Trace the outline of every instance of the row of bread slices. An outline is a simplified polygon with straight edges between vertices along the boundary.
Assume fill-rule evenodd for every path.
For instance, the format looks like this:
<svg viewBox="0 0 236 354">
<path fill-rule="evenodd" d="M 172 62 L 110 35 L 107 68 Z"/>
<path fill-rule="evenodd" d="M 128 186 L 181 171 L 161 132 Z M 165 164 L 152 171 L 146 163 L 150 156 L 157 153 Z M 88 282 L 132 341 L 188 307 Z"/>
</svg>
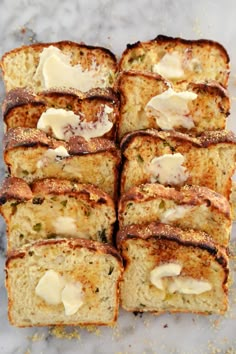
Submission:
<svg viewBox="0 0 236 354">
<path fill-rule="evenodd" d="M 133 311 L 150 311 L 158 313 L 163 311 L 224 312 L 227 307 L 228 258 L 226 253 L 231 227 L 230 207 L 228 201 L 235 161 L 235 138 L 232 133 L 215 131 L 224 128 L 229 109 L 229 99 L 223 87 L 207 82 L 213 80 L 227 87 L 229 63 L 227 53 L 219 44 L 208 41 L 187 41 L 159 36 L 156 40 L 131 46 L 124 52 L 118 70 L 134 70 L 151 71 L 155 73 L 122 72 L 116 81 L 117 66 L 115 57 L 104 48 L 94 48 L 69 42 L 24 47 L 5 54 L 1 61 L 7 94 L 2 111 L 7 129 L 4 146 L 4 157 L 12 177 L 5 180 L 1 190 L 1 211 L 8 225 L 8 259 L 6 264 L 9 305 L 9 317 L 12 323 L 19 326 L 55 324 L 112 324 L 117 316 L 120 280 L 121 303 L 125 309 Z M 124 274 L 121 258 L 115 248 L 101 243 L 111 242 L 116 215 L 115 210 L 119 172 L 121 172 L 121 195 L 118 214 L 120 230 L 115 241 L 125 264 Z M 179 191 L 156 184 L 138 185 L 149 182 L 157 182 L 178 187 L 185 183 L 206 186 L 225 196 L 214 193 L 203 187 L 183 188 Z M 206 129 L 213 131 L 196 138 L 181 133 L 150 130 L 132 132 L 143 128 L 169 129 L 176 128 L 181 131 L 199 135 Z M 120 166 L 120 152 L 113 140 L 119 140 L 126 133 L 120 145 L 125 161 Z M 117 92 L 103 89 L 112 86 Z M 99 89 L 85 93 L 94 87 Z"/>
</svg>

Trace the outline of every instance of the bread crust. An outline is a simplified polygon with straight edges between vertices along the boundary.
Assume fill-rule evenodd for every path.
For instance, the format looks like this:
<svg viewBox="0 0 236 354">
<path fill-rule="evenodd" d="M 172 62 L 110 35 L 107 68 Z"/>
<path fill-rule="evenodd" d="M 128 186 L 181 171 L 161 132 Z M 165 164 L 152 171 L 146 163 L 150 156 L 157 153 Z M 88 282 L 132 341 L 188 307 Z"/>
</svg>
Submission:
<svg viewBox="0 0 236 354">
<path fill-rule="evenodd" d="M 118 249 L 122 250 L 122 246 L 125 241 L 131 238 L 140 238 L 145 240 L 149 240 L 150 238 L 171 240 L 183 245 L 201 248 L 201 249 L 206 250 L 212 255 L 213 255 L 218 263 L 224 267 L 226 271 L 227 276 L 229 272 L 228 265 L 228 255 L 226 249 L 215 244 L 211 237 L 207 234 L 205 232 L 197 231 L 191 229 L 185 230 L 165 224 L 155 222 L 151 222 L 153 223 L 129 225 L 121 228 L 117 234 L 117 238 L 116 238 Z M 225 283 L 226 283 L 227 277 L 226 275 Z"/>
<path fill-rule="evenodd" d="M 119 220 L 122 221 L 122 215 L 125 210 L 126 204 L 133 200 L 136 203 L 140 203 L 155 199 L 156 197 L 161 198 L 174 200 L 176 204 L 187 205 L 195 206 L 205 204 L 211 208 L 217 210 L 224 215 L 227 219 L 231 220 L 231 211 L 230 206 L 227 200 L 224 196 L 213 191 L 208 188 L 200 186 L 184 186 L 178 190 L 174 188 L 169 187 L 165 187 L 159 184 L 152 184 L 150 183 L 142 185 L 133 187 L 126 193 L 122 195 L 119 201 L 118 208 Z"/>
<path fill-rule="evenodd" d="M 34 128 L 26 128 L 19 127 L 15 128 L 11 128 L 4 136 L 3 143 L 3 147 L 5 152 L 18 147 L 31 147 L 40 145 L 41 146 L 45 146 L 49 148 L 55 148 L 59 146 L 64 146 L 68 151 L 72 155 L 76 155 L 93 154 L 108 151 L 112 152 L 120 158 L 120 154 L 114 142 L 110 140 L 103 138 L 93 138 L 88 141 L 83 138 L 78 136 L 73 137 L 72 136 L 68 142 L 60 141 L 48 136 L 42 131 L 38 129 Z"/>
</svg>

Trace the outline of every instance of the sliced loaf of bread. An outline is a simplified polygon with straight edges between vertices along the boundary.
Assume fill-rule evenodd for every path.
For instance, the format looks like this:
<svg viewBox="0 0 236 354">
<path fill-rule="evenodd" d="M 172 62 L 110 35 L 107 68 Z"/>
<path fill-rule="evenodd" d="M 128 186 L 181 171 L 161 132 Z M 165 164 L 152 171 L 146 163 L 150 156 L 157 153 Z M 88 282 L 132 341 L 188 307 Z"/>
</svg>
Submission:
<svg viewBox="0 0 236 354">
<path fill-rule="evenodd" d="M 28 88 L 36 92 L 54 88 L 74 88 L 85 92 L 98 87 L 102 88 L 111 87 L 114 85 L 117 63 L 115 55 L 106 48 L 90 46 L 69 41 L 62 41 L 53 43 L 39 43 L 20 47 L 12 50 L 4 54 L 0 64 L 2 69 L 6 92 L 16 88 Z"/>
<path fill-rule="evenodd" d="M 121 111 L 119 123 L 118 136 L 120 139 L 127 133 L 137 130 L 150 128 L 154 128 L 160 130 L 170 130 L 172 129 L 190 134 L 198 135 L 206 131 L 226 129 L 226 118 L 229 114 L 230 106 L 230 99 L 225 89 L 216 83 L 211 84 L 182 82 L 178 87 L 174 89 L 160 76 L 151 74 L 131 71 L 133 72 L 124 72 L 119 76 L 118 85 L 121 97 Z"/>
<path fill-rule="evenodd" d="M 128 225 L 147 223 L 155 221 L 179 227 L 185 229 L 193 229 L 206 232 L 219 244 L 227 247 L 229 241 L 231 229 L 231 212 L 229 203 L 226 198 L 205 187 L 193 186 L 184 186 L 179 191 L 173 188 L 163 186 L 159 184 L 145 184 L 132 188 L 120 198 L 118 209 L 119 224 L 121 228 Z"/>
<path fill-rule="evenodd" d="M 118 173 L 120 162 L 120 153 L 113 141 L 102 138 L 95 138 L 88 141 L 81 137 L 73 137 L 67 142 L 61 141 L 48 137 L 44 132 L 37 129 L 29 128 L 19 128 L 11 128 L 6 134 L 4 140 L 4 159 L 12 177 L 16 177 L 23 178 L 27 183 L 31 183 L 36 180 L 49 177 L 54 177 L 68 179 L 87 184 L 92 184 L 109 194 L 112 198 L 116 199 L 117 193 Z"/>
<path fill-rule="evenodd" d="M 0 211 L 6 221 L 7 227 L 8 249 L 15 249 L 27 243 L 31 243 L 37 240 L 59 237 L 67 237 L 91 239 L 102 242 L 112 242 L 113 226 L 116 220 L 116 214 L 113 200 L 106 193 L 91 185 L 79 184 L 72 181 L 64 180 L 60 180 L 55 178 L 39 180 L 33 183 L 31 187 L 23 180 L 15 177 L 11 177 L 4 180 L 0 190 Z"/>
<path fill-rule="evenodd" d="M 93 241 L 81 239 L 58 239 L 40 241 L 17 250 L 9 254 L 6 263 L 6 285 L 8 292 L 8 314 L 11 324 L 18 327 L 23 327 L 57 325 L 111 325 L 115 323 L 118 314 L 119 296 L 119 283 L 123 270 L 121 257 L 113 247 Z"/>
<path fill-rule="evenodd" d="M 221 84 L 222 86 L 227 87 L 229 74 L 229 57 L 224 47 L 219 43 L 209 40 L 202 39 L 198 40 L 187 40 L 180 38 L 175 38 L 159 35 L 155 39 L 145 42 L 139 42 L 127 45 L 127 49 L 123 53 L 119 65 L 119 71 L 127 71 L 131 70 L 147 72 L 153 72 L 161 75 L 176 85 L 183 80 L 190 82 L 208 82 L 215 81 Z"/>
<path fill-rule="evenodd" d="M 125 158 L 121 179 L 121 194 L 133 186 L 150 182 L 157 182 L 166 185 L 178 187 L 184 184 L 205 186 L 217 192 L 223 194 L 228 200 L 230 195 L 232 182 L 231 178 L 235 170 L 236 154 L 236 138 L 233 132 L 225 131 L 217 131 L 207 132 L 196 138 L 190 136 L 186 134 L 172 131 L 168 132 L 159 132 L 153 129 L 148 129 L 127 134 L 122 140 L 121 145 L 121 149 Z"/>
<path fill-rule="evenodd" d="M 125 268 L 121 286 L 121 305 L 126 311 L 151 312 L 158 314 L 165 312 L 190 312 L 202 314 L 222 314 L 227 310 L 228 300 L 228 257 L 224 249 L 215 245 L 207 234 L 191 230 L 184 230 L 167 225 L 152 223 L 141 225 L 133 225 L 122 228 L 117 235 L 118 247 L 124 259 Z"/>
</svg>

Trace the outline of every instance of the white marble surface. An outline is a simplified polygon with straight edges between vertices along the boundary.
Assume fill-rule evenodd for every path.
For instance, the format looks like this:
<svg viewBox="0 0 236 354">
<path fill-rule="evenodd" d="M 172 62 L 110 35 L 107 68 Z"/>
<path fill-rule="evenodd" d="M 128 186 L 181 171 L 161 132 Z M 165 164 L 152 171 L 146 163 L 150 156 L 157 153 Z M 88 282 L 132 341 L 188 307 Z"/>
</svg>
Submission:
<svg viewBox="0 0 236 354">
<path fill-rule="evenodd" d="M 36 41 L 55 41 L 65 39 L 87 42 L 87 44 L 107 46 L 119 56 L 127 43 L 154 38 L 158 34 L 163 34 L 188 38 L 207 38 L 219 41 L 227 48 L 231 58 L 231 68 L 230 93 L 232 98 L 236 96 L 236 38 L 235 15 L 236 5 L 235 0 L 200 0 L 196 1 L 180 0 L 138 0 L 134 1 L 116 0 L 77 0 L 60 0 L 0 0 L 0 56 L 6 51 L 25 43 L 30 43 Z M 227 315 L 223 317 L 216 316 L 204 317 L 190 315 L 166 315 L 155 317 L 150 315 L 136 316 L 121 311 L 118 324 L 115 329 L 107 328 L 101 328 L 94 334 L 85 329 L 69 329 L 72 334 L 80 334 L 80 339 L 59 339 L 52 333 L 52 329 L 44 328 L 18 329 L 10 326 L 7 317 L 7 298 L 4 286 L 4 225 L 1 219 L 0 260 L 0 354 L 17 354 L 104 353 L 128 354 L 175 353 L 187 354 L 226 353 L 231 354 L 236 352 L 236 290 L 234 285 L 231 289 L 230 300 L 231 307 Z M 232 112 L 229 122 L 228 127 L 236 131 L 236 125 L 234 118 L 236 112 L 234 98 Z M 234 229 L 232 237 L 232 244 L 236 250 L 235 244 Z M 1 164 L 0 172 L 2 178 L 5 171 Z M 0 94 L 3 98 L 3 86 L 1 85 Z M 236 269 L 236 264 L 232 262 L 232 267 Z"/>
</svg>

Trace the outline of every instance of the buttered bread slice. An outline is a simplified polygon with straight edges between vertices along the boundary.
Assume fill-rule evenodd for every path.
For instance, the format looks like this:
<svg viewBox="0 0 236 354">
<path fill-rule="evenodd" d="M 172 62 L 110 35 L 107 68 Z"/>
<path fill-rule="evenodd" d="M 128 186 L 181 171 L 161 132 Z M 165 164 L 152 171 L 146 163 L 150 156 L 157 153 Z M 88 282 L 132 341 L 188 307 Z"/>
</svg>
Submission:
<svg viewBox="0 0 236 354">
<path fill-rule="evenodd" d="M 153 223 L 142 225 L 131 225 L 120 230 L 117 236 L 118 247 L 124 259 L 125 267 L 123 278 L 121 284 L 121 305 L 126 311 L 151 312 L 158 314 L 165 312 L 190 312 L 202 314 L 222 314 L 227 310 L 228 300 L 228 257 L 224 249 L 215 245 L 205 233 L 189 230 L 188 231 L 167 225 Z"/>
<path fill-rule="evenodd" d="M 148 129 L 127 134 L 122 140 L 121 145 L 121 149 L 125 158 L 121 179 L 121 194 L 127 191 L 133 186 L 149 182 L 178 187 L 185 184 L 205 186 L 223 195 L 228 199 L 230 195 L 232 182 L 231 178 L 235 170 L 236 154 L 236 138 L 233 132 L 225 131 L 217 131 L 207 132 L 196 138 L 190 136 L 186 134 L 172 131 L 168 132 L 157 131 L 153 129 Z"/>
<path fill-rule="evenodd" d="M 43 131 L 31 128 L 11 128 L 6 134 L 4 140 L 4 156 L 5 162 L 8 167 L 11 176 L 16 177 L 23 178 L 27 183 L 31 183 L 36 180 L 49 177 L 54 177 L 68 179 L 87 184 L 92 184 L 109 194 L 112 198 L 116 198 L 117 194 L 118 170 L 120 163 L 120 153 L 113 141 L 102 138 L 95 138 L 88 141 L 81 137 L 73 137 L 67 142 L 48 137 Z"/>
<path fill-rule="evenodd" d="M 227 247 L 229 241 L 231 229 L 231 212 L 229 203 L 225 197 L 212 191 L 205 187 L 193 186 L 185 186 L 178 190 L 169 187 L 165 187 L 159 184 L 145 184 L 130 189 L 127 193 L 123 194 L 119 202 L 118 209 L 119 225 L 122 227 L 133 224 L 149 223 L 155 221 L 180 227 L 184 229 L 193 229 L 206 232 L 218 243 L 223 246 Z"/>
<path fill-rule="evenodd" d="M 209 40 L 202 39 L 198 40 L 187 40 L 180 38 L 175 38 L 159 35 L 155 39 L 145 42 L 139 42 L 127 45 L 127 49 L 123 53 L 119 65 L 119 71 L 127 71 L 131 70 L 156 73 L 162 76 L 175 85 L 184 80 L 191 82 L 208 82 L 215 81 L 225 87 L 228 85 L 229 69 L 229 57 L 224 47 L 219 43 Z"/>
<path fill-rule="evenodd" d="M 119 300 L 119 283 L 123 270 L 121 257 L 113 247 L 93 241 L 78 239 L 59 239 L 38 242 L 9 254 L 6 263 L 6 285 L 8 293 L 8 314 L 11 324 L 18 327 L 23 327 L 57 325 L 113 325 L 117 319 Z"/>
<path fill-rule="evenodd" d="M 68 89 L 73 88 L 85 92 L 98 87 L 102 88 L 113 87 L 117 68 L 117 64 L 115 55 L 107 49 L 102 47 L 95 47 L 69 41 L 62 41 L 53 43 L 39 43 L 20 47 L 12 50 L 4 54 L 0 64 L 2 69 L 6 92 L 16 88 L 27 88 L 37 92 L 54 88 L 64 88 Z"/>
<path fill-rule="evenodd" d="M 73 135 L 80 135 L 86 138 L 93 137 L 102 137 L 114 139 L 116 131 L 116 125 L 119 115 L 119 102 L 117 96 L 113 90 L 94 89 L 87 93 L 70 90 L 66 91 L 61 90 L 53 91 L 45 91 L 35 94 L 25 89 L 14 89 L 7 94 L 3 104 L 3 118 L 7 131 L 9 128 L 22 127 L 37 128 L 38 125 L 48 133 L 53 135 L 57 138 L 67 138 Z"/>
<path fill-rule="evenodd" d="M 206 131 L 225 129 L 226 123 L 226 118 L 229 114 L 230 106 L 229 96 L 224 88 L 217 84 L 191 83 L 184 81 L 175 88 L 171 87 L 161 76 L 150 74 L 130 71 L 121 73 L 118 81 L 118 85 L 121 97 L 121 107 L 118 134 L 120 140 L 126 133 L 141 129 L 154 128 L 160 130 L 172 130 L 172 129 L 194 135 L 198 135 Z"/>
<path fill-rule="evenodd" d="M 113 226 L 116 220 L 116 214 L 113 200 L 106 193 L 91 185 L 80 184 L 70 181 L 53 178 L 36 181 L 30 187 L 24 180 L 13 177 L 5 179 L 0 190 L 0 211 L 6 221 L 7 227 L 8 250 L 17 248 L 25 244 L 41 239 L 48 239 L 58 237 L 67 237 L 91 239 L 102 242 L 112 242 Z"/>
</svg>

